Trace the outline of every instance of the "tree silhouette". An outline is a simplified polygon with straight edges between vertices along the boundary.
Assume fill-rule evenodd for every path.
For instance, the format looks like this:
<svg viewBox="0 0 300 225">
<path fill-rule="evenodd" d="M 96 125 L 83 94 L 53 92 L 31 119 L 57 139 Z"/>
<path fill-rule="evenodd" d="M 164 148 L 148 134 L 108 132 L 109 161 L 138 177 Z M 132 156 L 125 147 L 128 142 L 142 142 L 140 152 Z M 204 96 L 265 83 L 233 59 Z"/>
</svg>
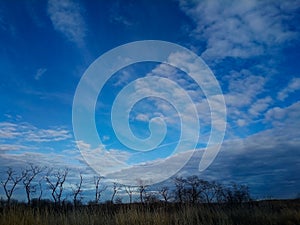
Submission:
<svg viewBox="0 0 300 225">
<path fill-rule="evenodd" d="M 65 181 L 68 174 L 69 169 L 65 169 L 63 170 L 57 170 L 56 172 L 52 173 L 52 170 L 49 170 L 45 178 L 48 184 L 51 191 L 51 194 L 55 203 L 56 204 L 61 205 L 61 199 L 64 188 L 63 185 Z"/>
<path fill-rule="evenodd" d="M 10 206 L 12 196 L 16 188 L 17 184 L 23 180 L 26 175 L 26 171 L 22 171 L 21 175 L 18 176 L 15 171 L 11 168 L 8 168 L 6 171 L 6 175 L 7 175 L 6 179 L 3 181 L 1 181 L 1 183 L 4 189 L 6 197 L 7 197 L 7 205 Z"/>
<path fill-rule="evenodd" d="M 168 202 L 171 197 L 170 192 L 170 188 L 166 186 L 164 186 L 159 190 L 159 194 L 162 196 L 165 203 L 169 203 Z"/>
<path fill-rule="evenodd" d="M 76 188 L 72 187 L 73 197 L 73 203 L 76 208 L 77 205 L 80 201 L 82 197 L 80 196 L 82 193 L 82 188 L 83 178 L 81 172 L 80 174 L 80 180 L 78 184 L 76 184 Z M 80 200 L 78 198 L 79 196 Z"/>
<path fill-rule="evenodd" d="M 144 184 L 144 181 L 143 180 L 139 180 L 138 183 L 139 183 L 138 188 L 139 193 L 140 203 L 144 203 L 144 197 L 146 193 L 146 189 L 148 186 Z"/>
<path fill-rule="evenodd" d="M 175 197 L 175 201 L 180 202 L 178 203 L 183 203 L 184 199 L 185 188 L 186 180 L 184 178 L 180 177 L 176 177 L 174 178 L 175 188 L 174 193 Z"/>
<path fill-rule="evenodd" d="M 131 205 L 132 201 L 133 191 L 135 187 L 134 186 L 124 185 L 125 190 L 129 197 L 129 202 Z"/>
<path fill-rule="evenodd" d="M 117 193 L 121 188 L 121 187 L 118 183 L 114 182 L 113 185 L 113 193 L 111 199 L 111 203 L 115 202 L 114 201 L 115 196 Z"/>
<path fill-rule="evenodd" d="M 101 181 L 103 177 L 101 176 L 94 176 L 95 193 L 95 204 L 98 204 L 100 201 L 101 196 L 102 192 L 106 190 L 107 187 L 105 186 L 100 187 L 100 181 Z"/>
<path fill-rule="evenodd" d="M 32 185 L 32 182 L 38 174 L 39 174 L 45 169 L 37 166 L 32 166 L 34 165 L 30 164 L 30 168 L 26 169 L 24 172 L 26 174 L 23 180 L 23 186 L 24 184 L 27 200 L 27 204 L 30 205 L 31 201 L 31 193 L 36 191 L 36 185 Z"/>
</svg>

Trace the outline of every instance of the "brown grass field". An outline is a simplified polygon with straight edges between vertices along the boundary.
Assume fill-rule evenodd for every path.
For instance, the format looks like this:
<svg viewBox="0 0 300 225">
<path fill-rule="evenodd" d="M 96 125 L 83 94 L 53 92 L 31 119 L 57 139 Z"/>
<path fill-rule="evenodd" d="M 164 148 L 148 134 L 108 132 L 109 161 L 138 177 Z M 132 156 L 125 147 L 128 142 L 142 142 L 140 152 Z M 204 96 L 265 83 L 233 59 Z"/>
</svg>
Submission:
<svg viewBox="0 0 300 225">
<path fill-rule="evenodd" d="M 202 204 L 196 205 L 187 204 L 187 205 L 170 204 L 166 205 L 162 204 L 143 205 L 139 204 L 106 205 L 71 207 L 58 208 L 46 206 L 40 207 L 29 207 L 20 204 L 8 207 L 2 207 L 0 213 L 0 225 L 136 225 L 225 225 L 300 225 L 300 200 L 274 200 L 272 201 L 263 201 L 246 203 L 241 205 L 215 204 L 206 205 Z"/>
</svg>

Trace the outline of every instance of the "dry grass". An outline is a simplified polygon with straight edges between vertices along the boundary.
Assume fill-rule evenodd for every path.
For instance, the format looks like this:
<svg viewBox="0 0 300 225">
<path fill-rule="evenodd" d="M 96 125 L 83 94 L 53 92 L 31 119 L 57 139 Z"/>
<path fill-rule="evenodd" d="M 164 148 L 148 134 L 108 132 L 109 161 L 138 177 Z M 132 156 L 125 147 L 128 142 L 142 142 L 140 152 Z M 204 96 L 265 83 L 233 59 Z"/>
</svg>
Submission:
<svg viewBox="0 0 300 225">
<path fill-rule="evenodd" d="M 199 205 L 181 206 L 171 205 L 165 206 L 161 205 L 153 206 L 129 205 L 89 207 L 85 206 L 77 209 L 62 210 L 46 208 L 32 208 L 20 205 L 7 208 L 1 208 L 0 215 L 0 225 L 85 225 L 131 225 L 135 224 L 140 225 L 202 225 L 248 225 L 252 224 L 259 225 L 300 225 L 300 203 L 295 201 L 276 201 L 274 202 L 262 202 L 253 204 L 249 204 L 241 206 L 231 206 L 217 205 L 211 206 Z"/>
</svg>

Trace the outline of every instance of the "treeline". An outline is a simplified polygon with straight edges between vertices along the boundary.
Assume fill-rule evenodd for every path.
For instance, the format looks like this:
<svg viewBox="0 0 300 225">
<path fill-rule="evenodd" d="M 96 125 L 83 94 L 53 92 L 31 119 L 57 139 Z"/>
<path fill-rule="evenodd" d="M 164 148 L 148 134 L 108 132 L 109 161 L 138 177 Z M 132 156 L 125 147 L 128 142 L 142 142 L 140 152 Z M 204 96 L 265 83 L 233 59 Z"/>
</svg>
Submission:
<svg viewBox="0 0 300 225">
<path fill-rule="evenodd" d="M 82 205 L 85 189 L 83 184 L 87 184 L 94 189 L 90 199 L 85 199 L 88 205 L 97 205 L 101 203 L 112 204 L 121 204 L 125 202 L 129 204 L 136 203 L 148 204 L 153 203 L 172 203 L 185 204 L 208 203 L 218 203 L 239 204 L 251 201 L 250 193 L 247 186 L 234 183 L 227 185 L 222 184 L 215 181 L 202 180 L 199 176 L 194 175 L 186 177 L 175 177 L 169 185 L 165 186 L 160 186 L 156 185 L 148 186 L 141 180 L 138 181 L 138 185 L 124 185 L 116 183 L 110 183 L 104 182 L 104 178 L 100 176 L 94 176 L 92 181 L 86 182 L 82 173 L 78 173 L 78 177 L 75 183 L 72 178 L 73 183 L 69 182 L 67 187 L 66 182 L 70 173 L 70 169 L 51 169 L 44 167 L 30 165 L 25 169 L 18 171 L 8 167 L 4 172 L 1 182 L 6 199 L 2 199 L 1 203 L 8 206 L 17 201 L 13 200 L 13 196 L 17 189 L 23 188 L 27 200 L 26 204 L 31 205 L 52 204 L 56 206 L 68 205 L 77 206 Z M 104 193 L 112 195 L 104 201 L 102 199 Z M 43 198 L 46 196 L 51 196 L 51 200 Z"/>
</svg>

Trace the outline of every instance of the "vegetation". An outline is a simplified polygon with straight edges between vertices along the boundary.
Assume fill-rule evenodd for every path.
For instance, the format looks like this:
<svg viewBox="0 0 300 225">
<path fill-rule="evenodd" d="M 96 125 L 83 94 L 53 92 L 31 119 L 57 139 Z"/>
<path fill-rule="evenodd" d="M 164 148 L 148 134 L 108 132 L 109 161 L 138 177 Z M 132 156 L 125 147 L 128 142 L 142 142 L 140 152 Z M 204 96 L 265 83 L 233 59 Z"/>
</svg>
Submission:
<svg viewBox="0 0 300 225">
<path fill-rule="evenodd" d="M 234 224 L 245 225 L 253 224 L 258 225 L 300 225 L 300 201 L 291 201 L 267 201 L 244 203 L 241 205 L 215 204 L 177 204 L 171 203 L 165 204 L 159 203 L 155 203 L 147 205 L 143 204 L 124 204 L 120 205 L 114 204 L 103 204 L 91 206 L 69 207 L 51 207 L 50 205 L 42 207 L 34 207 L 26 205 L 14 205 L 10 207 L 2 207 L 0 213 L 0 225 L 17 225 L 21 224 L 36 225 L 62 225 L 66 224 L 79 225 L 128 225 L 132 224 L 147 225 L 174 225 L 195 225 L 199 224 L 208 225 L 230 225 Z"/>
<path fill-rule="evenodd" d="M 192 225 L 203 224 L 208 225 L 212 224 L 237 225 L 251 224 L 262 225 L 300 225 L 300 199 L 280 201 L 273 200 L 255 201 L 251 198 L 248 186 L 233 183 L 229 185 L 220 184 L 214 181 L 205 181 L 197 176 L 181 177 L 175 177 L 172 185 L 157 187 L 146 186 L 142 180 L 137 186 L 125 186 L 114 182 L 110 187 L 111 198 L 104 203 L 100 199 L 104 191 L 107 191 L 108 187 L 102 183 L 103 177 L 95 177 L 90 185 L 94 185 L 94 197 L 86 204 L 82 204 L 84 178 L 81 172 L 76 182 L 69 188 L 64 186 L 69 174 L 69 169 L 46 169 L 31 165 L 26 169 L 17 172 L 11 168 L 7 169 L 1 182 L 6 199 L 0 201 L 0 225 L 12 225 L 65 224 L 79 225 L 113 224 L 124 225 L 137 224 L 146 225 L 150 224 L 161 225 Z M 23 188 L 27 203 L 20 203 L 12 198 L 14 193 L 17 188 Z M 42 199 L 45 190 L 53 200 Z M 125 203 L 121 203 L 124 197 L 127 193 L 128 199 Z"/>
</svg>

